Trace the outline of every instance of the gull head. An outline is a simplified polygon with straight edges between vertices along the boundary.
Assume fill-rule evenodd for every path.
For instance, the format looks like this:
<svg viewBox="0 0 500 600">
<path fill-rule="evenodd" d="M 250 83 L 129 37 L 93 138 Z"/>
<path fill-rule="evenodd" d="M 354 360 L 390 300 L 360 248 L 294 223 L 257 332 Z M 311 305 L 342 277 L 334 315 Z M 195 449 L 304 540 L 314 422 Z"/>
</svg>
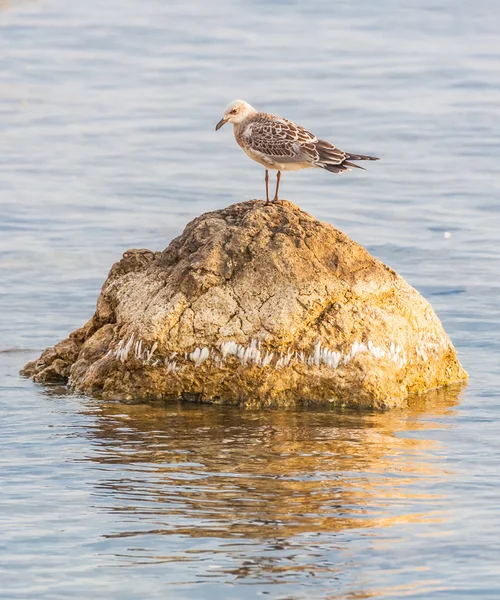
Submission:
<svg viewBox="0 0 500 600">
<path fill-rule="evenodd" d="M 252 106 L 243 100 L 234 100 L 225 108 L 223 117 L 217 124 L 215 129 L 218 130 L 225 124 L 229 122 L 236 124 L 240 123 L 252 114 L 258 112 Z"/>
</svg>

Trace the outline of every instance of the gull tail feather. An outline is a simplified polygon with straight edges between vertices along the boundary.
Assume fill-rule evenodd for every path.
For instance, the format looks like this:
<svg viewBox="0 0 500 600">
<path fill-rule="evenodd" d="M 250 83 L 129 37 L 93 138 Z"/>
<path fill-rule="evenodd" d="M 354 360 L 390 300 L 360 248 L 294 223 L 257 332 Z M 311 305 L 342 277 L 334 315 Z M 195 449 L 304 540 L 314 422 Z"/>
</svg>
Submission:
<svg viewBox="0 0 500 600">
<path fill-rule="evenodd" d="M 318 167 L 319 166 L 332 173 L 341 173 L 347 171 L 351 171 L 350 166 L 345 166 L 349 164 L 347 163 L 338 164 L 324 163 L 318 163 Z M 358 165 L 351 165 L 356 167 Z"/>
<path fill-rule="evenodd" d="M 339 173 L 349 171 L 353 168 L 364 170 L 366 170 L 365 168 L 351 161 L 367 160 L 372 161 L 379 160 L 378 157 L 369 156 L 365 155 L 353 154 L 346 153 L 344 160 L 340 164 L 334 160 L 330 164 L 327 157 L 324 161 L 320 166 L 330 172 L 335 173 Z"/>
<path fill-rule="evenodd" d="M 346 158 L 349 160 L 359 161 L 360 160 L 365 160 L 374 161 L 379 160 L 379 157 L 357 154 L 346 153 Z"/>
<path fill-rule="evenodd" d="M 333 173 L 339 173 L 349 171 L 353 168 L 367 170 L 351 161 L 362 161 L 366 160 L 371 161 L 379 160 L 378 157 L 344 152 L 331 144 L 323 140 L 318 140 L 315 146 L 318 158 L 316 165 Z"/>
<path fill-rule="evenodd" d="M 367 171 L 366 170 L 365 168 L 354 163 L 347 161 L 345 161 L 342 163 L 344 167 L 345 166 L 352 168 L 356 168 Z"/>
</svg>

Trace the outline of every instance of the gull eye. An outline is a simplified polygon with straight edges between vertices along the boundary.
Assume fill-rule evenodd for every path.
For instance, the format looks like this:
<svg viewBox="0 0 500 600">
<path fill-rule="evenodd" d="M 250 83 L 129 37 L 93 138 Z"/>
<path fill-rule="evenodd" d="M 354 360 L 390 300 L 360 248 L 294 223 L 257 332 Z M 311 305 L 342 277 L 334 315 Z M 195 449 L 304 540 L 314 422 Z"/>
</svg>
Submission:
<svg viewBox="0 0 500 600">
<path fill-rule="evenodd" d="M 235 114 L 239 111 L 235 108 L 233 108 L 230 112 L 230 114 Z"/>
</svg>

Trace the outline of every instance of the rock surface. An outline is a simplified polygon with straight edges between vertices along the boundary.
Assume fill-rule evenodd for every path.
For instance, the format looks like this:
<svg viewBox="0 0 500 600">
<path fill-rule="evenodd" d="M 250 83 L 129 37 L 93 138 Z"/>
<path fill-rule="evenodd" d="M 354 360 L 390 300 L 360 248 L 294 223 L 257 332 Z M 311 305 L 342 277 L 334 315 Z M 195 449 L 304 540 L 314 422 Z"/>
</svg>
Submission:
<svg viewBox="0 0 500 600">
<path fill-rule="evenodd" d="M 95 314 L 87 324 L 24 367 L 23 374 L 39 382 L 67 380 L 73 389 L 108 399 L 143 401 L 174 398 L 255 406 L 326 402 L 357 407 L 388 408 L 404 404 L 409 395 L 462 380 L 467 377 L 440 322 L 427 301 L 390 268 L 373 258 L 365 249 L 329 224 L 322 223 L 285 200 L 267 205 L 256 199 L 197 217 L 162 253 L 130 249 L 112 268 L 99 296 Z"/>
</svg>

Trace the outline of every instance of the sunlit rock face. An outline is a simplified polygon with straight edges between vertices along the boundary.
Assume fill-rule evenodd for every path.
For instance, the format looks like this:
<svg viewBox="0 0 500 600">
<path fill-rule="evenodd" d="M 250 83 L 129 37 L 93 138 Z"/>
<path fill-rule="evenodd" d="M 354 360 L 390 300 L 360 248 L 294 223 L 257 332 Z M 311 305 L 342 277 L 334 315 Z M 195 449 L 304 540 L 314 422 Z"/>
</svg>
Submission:
<svg viewBox="0 0 500 600">
<path fill-rule="evenodd" d="M 330 225 L 319 221 L 285 200 L 266 205 L 256 199 L 197 217 L 164 251 L 130 250 L 112 268 L 99 296 L 95 313 L 88 323 L 24 368 L 23 373 L 42 383 L 66 378 L 73 389 L 108 399 L 139 401 L 184 398 L 190 400 L 260 406 L 326 402 L 355 407 L 388 408 L 404 404 L 409 395 L 466 379 L 452 344 L 428 302 L 391 269 L 371 256 L 364 248 Z"/>
</svg>

